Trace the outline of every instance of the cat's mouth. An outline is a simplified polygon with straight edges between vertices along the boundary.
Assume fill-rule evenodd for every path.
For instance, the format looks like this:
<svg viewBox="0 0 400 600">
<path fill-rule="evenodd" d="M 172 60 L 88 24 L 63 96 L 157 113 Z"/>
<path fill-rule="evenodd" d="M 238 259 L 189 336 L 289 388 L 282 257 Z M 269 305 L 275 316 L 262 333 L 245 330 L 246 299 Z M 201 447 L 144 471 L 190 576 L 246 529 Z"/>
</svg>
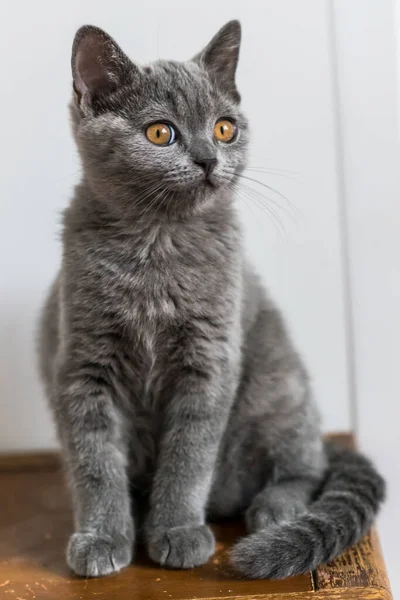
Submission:
<svg viewBox="0 0 400 600">
<path fill-rule="evenodd" d="M 202 197 L 204 193 L 215 191 L 224 186 L 226 182 L 226 178 L 216 173 L 212 173 L 188 178 L 182 177 L 175 180 L 166 182 L 166 188 L 172 192 L 181 193 L 189 193 L 195 196 L 199 193 Z"/>
<path fill-rule="evenodd" d="M 214 189 L 218 186 L 217 185 L 210 177 L 205 177 L 203 181 L 203 185 L 207 188 Z"/>
<path fill-rule="evenodd" d="M 214 172 L 206 174 L 203 175 L 197 185 L 198 186 L 200 185 L 203 189 L 207 189 L 214 190 L 218 188 L 222 184 L 221 177 L 218 177 L 218 173 Z"/>
</svg>

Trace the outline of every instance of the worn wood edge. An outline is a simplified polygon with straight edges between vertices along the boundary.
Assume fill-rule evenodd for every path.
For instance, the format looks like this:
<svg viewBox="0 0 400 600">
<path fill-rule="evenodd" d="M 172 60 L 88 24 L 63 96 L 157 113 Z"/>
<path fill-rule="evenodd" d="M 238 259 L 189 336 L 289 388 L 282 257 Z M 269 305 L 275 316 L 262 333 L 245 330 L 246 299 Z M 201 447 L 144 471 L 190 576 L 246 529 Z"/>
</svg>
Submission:
<svg viewBox="0 0 400 600">
<path fill-rule="evenodd" d="M 366 588 L 357 587 L 353 588 L 344 588 L 318 591 L 300 592 L 277 592 L 270 594 L 252 594 L 240 597 L 241 600 L 283 600 L 287 599 L 314 600 L 330 599 L 337 600 L 393 600 L 391 593 L 384 588 Z M 198 600 L 234 600 L 235 596 L 224 596 L 201 598 Z M 185 599 L 186 600 L 193 600 L 192 596 Z M 235 598 L 239 600 L 239 596 Z"/>
<path fill-rule="evenodd" d="M 289 598 L 304 600 L 334 599 L 339 600 L 393 600 L 392 594 L 384 588 L 368 588 L 357 587 L 353 588 L 345 588 L 304 592 L 278 592 L 270 594 L 265 594 L 247 595 L 239 598 L 243 600 L 284 600 Z M 208 597 L 198 600 L 234 600 L 235 596 L 228 596 Z M 192 600 L 192 597 L 184 600 Z"/>
<path fill-rule="evenodd" d="M 376 597 L 392 598 L 392 594 L 390 584 L 378 535 L 375 527 L 373 527 L 367 536 L 352 548 L 348 549 L 339 557 L 328 564 L 320 565 L 313 574 L 315 589 L 317 594 L 332 592 L 336 590 L 350 591 L 362 589 L 380 591 L 381 595 Z M 362 586 L 361 573 L 367 574 L 370 584 Z M 360 566 L 359 561 L 365 566 L 364 570 Z M 369 544 L 370 552 L 365 551 Z M 357 552 L 358 560 L 354 557 Z M 352 565 L 354 569 L 349 569 Z"/>
<path fill-rule="evenodd" d="M 374 556 L 376 557 L 379 568 L 379 575 L 381 579 L 381 587 L 385 589 L 388 594 L 388 598 L 392 598 L 392 592 L 390 584 L 390 580 L 387 571 L 382 548 L 377 530 L 375 526 L 374 526 L 371 533 L 373 542 L 374 552 Z"/>
</svg>

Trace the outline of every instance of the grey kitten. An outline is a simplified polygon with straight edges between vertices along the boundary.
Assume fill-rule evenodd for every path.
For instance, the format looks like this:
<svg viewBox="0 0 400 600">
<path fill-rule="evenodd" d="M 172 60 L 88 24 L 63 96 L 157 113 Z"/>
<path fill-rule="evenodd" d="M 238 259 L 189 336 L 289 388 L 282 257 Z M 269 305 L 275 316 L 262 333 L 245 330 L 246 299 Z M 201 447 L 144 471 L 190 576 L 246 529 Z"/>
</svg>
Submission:
<svg viewBox="0 0 400 600">
<path fill-rule="evenodd" d="M 74 133 L 83 165 L 83 177 L 64 216 L 62 265 L 44 310 L 41 325 L 41 369 L 56 422 L 72 492 L 76 530 L 68 543 L 67 556 L 69 567 L 82 576 L 98 576 L 117 571 L 131 562 L 135 540 L 142 536 L 151 559 L 166 567 L 189 568 L 206 562 L 214 550 L 214 537 L 205 519 L 244 515 L 250 535 L 233 547 L 232 564 L 246 576 L 282 578 L 307 571 L 337 555 L 368 531 L 384 495 L 384 483 L 366 458 L 322 442 L 318 415 L 304 366 L 289 337 L 279 312 L 243 259 L 240 229 L 231 193 L 245 164 L 249 130 L 234 80 L 240 44 L 240 24 L 235 20 L 224 26 L 203 51 L 186 63 L 159 61 L 144 67 L 135 66 L 106 32 L 91 26 L 81 27 L 76 36 L 71 57 L 75 97 L 71 107 Z"/>
</svg>

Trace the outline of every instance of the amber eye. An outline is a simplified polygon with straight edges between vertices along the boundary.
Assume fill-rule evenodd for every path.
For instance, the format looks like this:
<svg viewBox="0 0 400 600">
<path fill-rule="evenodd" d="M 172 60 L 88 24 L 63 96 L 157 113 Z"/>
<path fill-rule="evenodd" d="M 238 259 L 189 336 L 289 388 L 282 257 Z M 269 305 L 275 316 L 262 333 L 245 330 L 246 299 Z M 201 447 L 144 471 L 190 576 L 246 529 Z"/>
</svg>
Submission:
<svg viewBox="0 0 400 600">
<path fill-rule="evenodd" d="M 237 132 L 237 128 L 235 124 L 231 121 L 226 119 L 222 119 L 217 121 L 214 127 L 214 136 L 216 140 L 227 143 L 232 141 L 236 136 Z"/>
<path fill-rule="evenodd" d="M 176 134 L 174 129 L 171 124 L 161 123 L 155 123 L 148 126 L 146 130 L 146 136 L 149 141 L 156 145 L 163 146 L 171 145 L 175 140 Z"/>
</svg>

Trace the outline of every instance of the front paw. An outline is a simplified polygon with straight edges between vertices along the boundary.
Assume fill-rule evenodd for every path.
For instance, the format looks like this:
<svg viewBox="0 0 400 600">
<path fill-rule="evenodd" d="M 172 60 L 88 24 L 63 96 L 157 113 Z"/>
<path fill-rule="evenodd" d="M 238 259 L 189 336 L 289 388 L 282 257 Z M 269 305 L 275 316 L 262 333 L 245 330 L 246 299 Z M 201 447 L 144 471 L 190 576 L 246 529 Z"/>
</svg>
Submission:
<svg viewBox="0 0 400 600">
<path fill-rule="evenodd" d="M 157 529 L 151 532 L 148 538 L 148 551 L 151 559 L 165 567 L 187 569 L 204 564 L 214 552 L 215 548 L 215 542 L 213 534 L 209 527 L 205 525 L 197 526 L 185 526 L 175 527 L 165 530 Z"/>
<path fill-rule="evenodd" d="M 96 577 L 110 574 L 121 569 L 131 563 L 133 549 L 132 544 L 124 535 L 98 535 L 94 533 L 74 533 L 70 538 L 67 549 L 67 562 L 70 568 L 78 575 L 88 577 Z"/>
</svg>

